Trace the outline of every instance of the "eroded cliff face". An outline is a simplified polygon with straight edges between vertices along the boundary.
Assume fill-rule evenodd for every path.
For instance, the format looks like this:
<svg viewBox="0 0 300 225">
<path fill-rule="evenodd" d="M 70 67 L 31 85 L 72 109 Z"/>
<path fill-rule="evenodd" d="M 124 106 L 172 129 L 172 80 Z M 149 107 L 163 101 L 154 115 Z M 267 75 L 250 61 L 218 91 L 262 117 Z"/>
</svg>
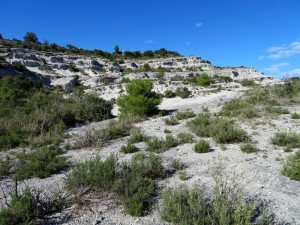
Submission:
<svg viewBox="0 0 300 225">
<path fill-rule="evenodd" d="M 27 49 L 13 48 L 9 51 L 4 47 L 0 47 L 0 55 L 3 65 L 0 69 L 0 76 L 9 75 L 17 75 L 21 73 L 9 65 L 22 64 L 26 69 L 26 75 L 30 77 L 38 77 L 37 79 L 42 81 L 47 86 L 55 86 L 59 85 L 65 88 L 72 88 L 78 80 L 85 85 L 93 87 L 103 84 L 109 80 L 112 82 L 121 78 L 125 75 L 130 75 L 139 77 L 143 77 L 146 73 L 146 77 L 154 78 L 157 74 L 156 70 L 159 68 L 165 68 L 169 77 L 180 75 L 181 76 L 186 76 L 192 72 L 197 73 L 206 73 L 212 76 L 214 75 L 227 76 L 237 80 L 242 80 L 246 79 L 253 80 L 272 80 L 272 78 L 266 76 L 254 69 L 250 68 L 222 68 L 213 66 L 210 61 L 201 59 L 201 57 L 193 56 L 186 57 L 166 58 L 147 60 L 126 60 L 121 63 L 108 61 L 108 59 L 71 54 L 51 53 Z M 144 64 L 149 64 L 152 71 L 148 72 L 143 72 Z"/>
</svg>

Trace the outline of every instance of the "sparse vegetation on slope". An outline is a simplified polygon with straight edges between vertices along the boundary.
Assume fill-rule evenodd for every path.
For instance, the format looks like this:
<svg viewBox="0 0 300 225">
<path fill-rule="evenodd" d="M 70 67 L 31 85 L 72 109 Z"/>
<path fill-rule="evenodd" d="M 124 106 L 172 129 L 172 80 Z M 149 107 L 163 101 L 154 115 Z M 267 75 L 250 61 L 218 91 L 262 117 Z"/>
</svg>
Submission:
<svg viewBox="0 0 300 225">
<path fill-rule="evenodd" d="M 204 186 L 198 185 L 197 187 L 189 188 L 185 186 L 178 188 L 166 188 L 163 192 L 162 196 L 163 200 L 163 206 L 161 210 L 161 215 L 162 219 L 173 224 L 184 225 L 209 225 L 213 224 L 218 225 L 251 225 L 255 220 L 256 224 L 270 224 L 270 216 L 263 216 L 258 219 L 259 216 L 262 215 L 265 208 L 261 209 L 262 211 L 257 211 L 258 203 L 252 200 L 244 199 L 243 187 L 239 185 L 237 180 L 233 180 L 229 182 L 227 175 L 225 175 L 219 170 L 219 174 L 214 176 L 215 183 L 211 194 L 209 192 Z"/>
</svg>

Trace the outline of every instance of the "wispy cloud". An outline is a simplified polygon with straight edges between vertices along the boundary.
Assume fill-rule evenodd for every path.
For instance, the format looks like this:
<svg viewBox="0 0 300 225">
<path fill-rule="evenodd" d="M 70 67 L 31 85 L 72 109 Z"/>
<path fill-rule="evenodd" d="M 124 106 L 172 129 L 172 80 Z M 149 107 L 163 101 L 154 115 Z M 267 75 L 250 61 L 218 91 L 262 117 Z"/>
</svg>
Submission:
<svg viewBox="0 0 300 225">
<path fill-rule="evenodd" d="M 185 44 L 187 45 L 191 45 L 191 42 L 190 41 L 186 41 Z"/>
<path fill-rule="evenodd" d="M 288 45 L 276 46 L 269 47 L 267 50 L 268 55 L 267 58 L 272 59 L 277 59 L 288 58 L 294 55 L 300 54 L 300 42 L 293 42 Z"/>
<path fill-rule="evenodd" d="M 155 42 L 156 41 L 150 39 L 145 41 L 146 43 L 150 43 L 150 44 Z"/>
<path fill-rule="evenodd" d="M 260 56 L 256 59 L 261 60 L 265 59 L 265 56 Z"/>
<path fill-rule="evenodd" d="M 269 66 L 271 67 L 265 68 L 264 69 L 264 70 L 269 72 L 276 73 L 280 72 L 279 68 L 291 65 L 288 63 L 283 62 L 281 63 L 276 64 Z"/>
<path fill-rule="evenodd" d="M 281 76 L 285 77 L 285 76 L 289 77 L 293 77 L 297 76 L 300 77 L 300 68 L 296 68 L 298 69 L 289 70 L 291 71 L 286 71 L 281 73 Z"/>
<path fill-rule="evenodd" d="M 203 26 L 203 23 L 201 22 L 199 22 L 194 25 L 196 26 L 194 27 L 199 28 Z"/>
</svg>

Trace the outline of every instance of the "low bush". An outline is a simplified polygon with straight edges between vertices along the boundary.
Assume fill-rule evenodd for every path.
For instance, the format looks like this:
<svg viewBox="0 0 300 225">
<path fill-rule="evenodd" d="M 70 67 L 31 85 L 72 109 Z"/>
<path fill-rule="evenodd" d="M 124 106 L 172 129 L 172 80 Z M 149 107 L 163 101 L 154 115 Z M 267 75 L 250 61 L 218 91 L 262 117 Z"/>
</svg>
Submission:
<svg viewBox="0 0 300 225">
<path fill-rule="evenodd" d="M 185 171 L 180 171 L 178 172 L 179 178 L 179 179 L 183 181 L 187 179 L 187 172 Z"/>
<path fill-rule="evenodd" d="M 260 115 L 257 109 L 247 101 L 239 98 L 240 99 L 234 99 L 229 101 L 224 104 L 220 113 L 222 115 L 232 117 L 246 118 L 249 119 L 259 117 Z"/>
<path fill-rule="evenodd" d="M 286 146 L 288 145 L 293 148 L 299 148 L 300 146 L 300 134 L 293 132 L 277 132 L 274 137 L 271 139 L 272 143 L 272 144 L 280 146 Z"/>
<path fill-rule="evenodd" d="M 154 152 L 159 153 L 163 152 L 173 147 L 175 147 L 179 144 L 178 140 L 171 135 L 166 135 L 166 138 L 164 139 L 155 137 L 147 142 L 147 146 L 146 151 Z"/>
<path fill-rule="evenodd" d="M 26 225 L 35 224 L 40 221 L 48 214 L 53 213 L 62 209 L 66 204 L 66 199 L 60 194 L 53 198 L 45 200 L 44 198 L 41 198 L 40 193 L 31 193 L 27 187 L 22 195 L 18 196 L 13 195 L 9 203 L 7 208 L 2 208 L 0 211 L 0 225 L 8 225 L 19 224 Z"/>
<path fill-rule="evenodd" d="M 208 87 L 213 81 L 212 77 L 208 76 L 210 75 L 204 74 L 202 74 L 198 76 L 197 79 L 197 85 L 199 86 Z"/>
<path fill-rule="evenodd" d="M 176 96 L 178 96 L 182 98 L 188 98 L 190 96 L 191 92 L 187 87 L 185 87 L 179 88 L 179 86 L 176 90 Z"/>
<path fill-rule="evenodd" d="M 244 80 L 240 82 L 242 86 L 247 87 L 252 87 L 257 86 L 255 82 L 252 80 Z"/>
<path fill-rule="evenodd" d="M 208 142 L 204 140 L 200 140 L 200 141 L 196 143 L 194 147 L 194 151 L 197 153 L 206 153 L 211 151 L 211 148 Z"/>
<path fill-rule="evenodd" d="M 127 144 L 126 146 L 122 146 L 120 151 L 126 154 L 138 152 L 139 150 L 135 145 L 131 144 Z"/>
<path fill-rule="evenodd" d="M 176 93 L 170 90 L 166 90 L 164 93 L 164 96 L 167 98 L 172 98 L 176 97 Z"/>
<path fill-rule="evenodd" d="M 193 143 L 194 141 L 194 136 L 192 134 L 188 133 L 182 133 L 184 132 L 180 133 L 177 135 L 178 142 L 181 144 L 186 143 Z"/>
<path fill-rule="evenodd" d="M 211 137 L 218 143 L 224 144 L 229 143 L 236 143 L 250 140 L 250 138 L 244 130 L 235 126 L 233 121 L 228 119 L 220 118 L 212 118 L 211 114 L 209 113 L 199 113 L 196 118 L 187 122 L 187 126 L 198 136 Z"/>
<path fill-rule="evenodd" d="M 212 188 L 212 192 L 209 192 L 204 185 L 200 185 L 190 188 L 183 186 L 179 188 L 166 188 L 163 190 L 162 197 L 163 203 L 160 212 L 162 219 L 173 224 L 190 225 L 188 224 L 207 225 L 240 225 L 263 224 L 272 224 L 271 217 L 265 213 L 269 209 L 265 206 L 259 207 L 259 205 L 256 201 L 244 198 L 244 188 L 235 180 L 230 180 L 220 172 L 219 178 L 214 177 L 215 183 Z"/>
<path fill-rule="evenodd" d="M 231 120 L 220 118 L 215 118 L 210 126 L 210 133 L 213 138 L 216 142 L 221 144 L 232 143 L 237 143 L 247 141 L 251 140 L 250 139 L 250 138 L 247 133 L 247 132 L 242 129 L 235 126 L 233 121 Z"/>
<path fill-rule="evenodd" d="M 300 181 L 300 151 L 299 151 L 294 154 L 288 157 L 284 162 L 283 168 L 282 170 L 282 174 L 286 176 L 287 176 L 293 180 L 295 180 Z"/>
<path fill-rule="evenodd" d="M 144 142 L 148 140 L 149 139 L 147 135 L 143 132 L 142 133 L 141 129 L 137 129 L 133 131 L 128 140 L 128 144 L 132 144 L 140 142 Z"/>
<path fill-rule="evenodd" d="M 62 154 L 62 150 L 56 146 L 50 146 L 28 153 L 20 153 L 16 155 L 17 161 L 17 165 L 15 169 L 15 176 L 18 180 L 22 180 L 34 177 L 41 178 L 49 177 L 49 176 L 60 171 L 66 167 L 66 159 L 58 155 Z"/>
<path fill-rule="evenodd" d="M 256 147 L 249 143 L 243 145 L 242 144 L 240 148 L 242 152 L 249 153 L 253 153 L 258 151 L 258 149 Z"/>
<path fill-rule="evenodd" d="M 81 135 L 78 136 L 74 147 L 76 148 L 91 147 L 99 147 L 103 146 L 109 142 L 109 141 L 121 138 L 129 135 L 133 125 L 132 125 L 131 121 L 124 120 L 121 120 L 117 121 L 113 121 L 109 123 L 108 127 L 102 129 L 96 130 L 90 130 Z"/>
<path fill-rule="evenodd" d="M 171 167 L 175 170 L 180 170 L 184 169 L 185 165 L 184 164 L 181 160 L 177 159 L 173 159 L 171 162 Z"/>
<path fill-rule="evenodd" d="M 175 115 L 176 119 L 180 120 L 192 118 L 196 116 L 196 115 L 193 111 L 189 110 L 188 110 L 181 112 L 177 112 Z"/>
<path fill-rule="evenodd" d="M 112 155 L 109 158 L 102 162 L 99 158 L 87 161 L 83 163 L 76 164 L 70 174 L 66 177 L 65 184 L 67 189 L 73 191 L 83 187 L 91 187 L 96 188 L 101 191 L 111 191 L 116 193 L 125 206 L 125 212 L 133 216 L 140 216 L 151 206 L 152 202 L 151 198 L 155 193 L 155 179 L 162 178 L 164 175 L 164 170 L 162 166 L 162 161 L 160 157 L 150 153 L 149 157 L 147 157 L 143 154 L 138 153 L 132 157 L 131 164 L 123 162 L 120 168 L 117 168 L 116 157 Z"/>
<path fill-rule="evenodd" d="M 163 119 L 166 125 L 170 125 L 173 126 L 179 124 L 177 120 L 174 116 L 171 116 L 171 117 Z"/>
<path fill-rule="evenodd" d="M 300 114 L 296 113 L 292 113 L 291 116 L 292 119 L 300 119 Z"/>
</svg>

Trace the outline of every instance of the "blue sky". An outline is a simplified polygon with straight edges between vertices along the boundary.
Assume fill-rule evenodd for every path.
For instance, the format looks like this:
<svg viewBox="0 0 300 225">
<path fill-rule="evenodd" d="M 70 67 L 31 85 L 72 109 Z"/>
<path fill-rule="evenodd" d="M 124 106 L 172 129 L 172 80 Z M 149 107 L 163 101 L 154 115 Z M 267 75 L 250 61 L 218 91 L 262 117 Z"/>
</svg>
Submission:
<svg viewBox="0 0 300 225">
<path fill-rule="evenodd" d="M 183 1 L 175 0 L 97 0 L 73 1 L 61 0 L 14 0 L 12 1 L 1 1 L 0 26 L 0 32 L 4 38 L 12 38 L 23 39 L 24 34 L 28 31 L 35 32 L 40 41 L 47 40 L 61 45 L 72 44 L 78 47 L 90 49 L 98 48 L 107 51 L 113 51 L 114 46 L 118 44 L 121 50 L 155 50 L 163 47 L 170 50 L 174 50 L 186 55 L 196 55 L 211 61 L 214 65 L 223 66 L 246 66 L 255 68 L 266 74 L 281 78 L 286 75 L 292 76 L 300 74 L 300 0 L 294 0 L 197 0 L 187 0 Z"/>
</svg>

